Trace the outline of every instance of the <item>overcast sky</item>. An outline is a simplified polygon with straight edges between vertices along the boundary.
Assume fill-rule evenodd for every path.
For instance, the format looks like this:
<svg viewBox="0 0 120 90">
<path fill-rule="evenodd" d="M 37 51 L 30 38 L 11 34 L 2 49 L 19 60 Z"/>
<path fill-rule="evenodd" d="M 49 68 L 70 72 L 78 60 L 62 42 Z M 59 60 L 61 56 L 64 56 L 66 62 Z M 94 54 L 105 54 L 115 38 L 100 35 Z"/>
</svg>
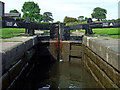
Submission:
<svg viewBox="0 0 120 90">
<path fill-rule="evenodd" d="M 45 12 L 52 12 L 54 20 L 55 21 L 63 21 L 64 17 L 67 16 L 77 18 L 79 16 L 91 17 L 91 13 L 92 13 L 94 8 L 96 7 L 100 7 L 106 9 L 107 11 L 107 19 L 117 19 L 118 17 L 118 4 L 119 0 L 0 0 L 5 3 L 5 13 L 7 13 L 11 10 L 16 9 L 20 12 L 22 13 L 21 10 L 24 3 L 24 2 L 31 1 L 35 1 L 33 2 L 38 3 L 40 9 L 41 9 L 40 11 L 42 15 Z"/>
</svg>

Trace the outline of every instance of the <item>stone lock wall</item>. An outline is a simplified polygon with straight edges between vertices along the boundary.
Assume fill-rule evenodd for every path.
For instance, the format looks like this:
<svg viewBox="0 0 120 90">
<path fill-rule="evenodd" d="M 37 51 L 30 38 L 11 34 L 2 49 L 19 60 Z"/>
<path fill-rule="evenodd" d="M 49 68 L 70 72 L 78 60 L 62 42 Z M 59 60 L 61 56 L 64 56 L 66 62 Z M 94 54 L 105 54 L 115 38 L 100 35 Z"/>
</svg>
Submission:
<svg viewBox="0 0 120 90">
<path fill-rule="evenodd" d="M 36 36 L 32 37 L 15 37 L 7 39 L 2 40 L 2 51 L 1 49 L 0 53 L 2 56 L 2 60 L 0 62 L 2 62 L 2 68 L 0 72 L 2 72 L 2 76 L 1 74 L 0 79 L 3 82 L 0 82 L 0 86 L 1 84 L 0 88 L 5 89 L 6 89 L 14 82 L 18 79 L 19 79 L 19 77 L 26 68 L 28 65 L 28 63 L 30 59 L 33 55 L 35 52 L 35 48 L 34 46 L 38 43 L 37 38 Z"/>
<path fill-rule="evenodd" d="M 101 86 L 101 87 L 106 88 L 119 88 L 120 86 L 120 71 L 119 64 L 120 66 L 119 59 L 120 54 L 117 52 L 119 51 L 118 48 L 118 41 L 113 39 L 111 41 L 111 38 L 101 38 L 103 37 L 98 38 L 94 37 L 92 38 L 88 37 L 84 37 L 83 39 L 82 48 L 82 60 L 85 65 L 90 72 L 96 80 Z"/>
<path fill-rule="evenodd" d="M 61 54 L 62 60 L 66 62 L 74 60 L 81 60 L 88 70 L 99 84 L 104 88 L 119 88 L 120 86 L 120 62 L 119 58 L 120 56 L 118 46 L 118 41 L 114 39 L 108 38 L 104 38 L 88 37 L 84 37 L 83 40 L 83 42 L 79 41 L 62 41 L 61 44 Z M 57 48 L 57 42 L 56 40 L 44 41 L 38 41 L 37 37 L 31 37 L 22 39 L 18 37 L 12 39 L 14 43 L 15 44 L 12 44 L 11 39 L 7 40 L 4 41 L 4 47 L 1 53 L 3 56 L 2 62 L 3 66 L 2 65 L 3 69 L 1 72 L 3 71 L 4 72 L 2 78 L 3 87 L 8 87 L 12 81 L 17 79 L 16 74 L 17 76 L 20 72 L 22 70 L 29 65 L 28 64 L 28 63 L 33 54 L 35 53 L 38 58 L 45 57 L 49 57 L 51 61 L 52 60 L 56 61 L 59 60 L 59 48 Z M 7 43 L 11 43 L 10 47 L 5 47 L 5 44 L 9 44 Z M 13 65 L 15 66 L 11 66 L 11 65 L 15 60 L 16 64 Z M 37 48 L 37 50 L 36 51 L 33 47 Z M 42 59 L 37 59 L 40 60 Z M 9 59 L 9 63 L 8 61 Z M 16 61 L 17 59 L 17 63 Z"/>
</svg>

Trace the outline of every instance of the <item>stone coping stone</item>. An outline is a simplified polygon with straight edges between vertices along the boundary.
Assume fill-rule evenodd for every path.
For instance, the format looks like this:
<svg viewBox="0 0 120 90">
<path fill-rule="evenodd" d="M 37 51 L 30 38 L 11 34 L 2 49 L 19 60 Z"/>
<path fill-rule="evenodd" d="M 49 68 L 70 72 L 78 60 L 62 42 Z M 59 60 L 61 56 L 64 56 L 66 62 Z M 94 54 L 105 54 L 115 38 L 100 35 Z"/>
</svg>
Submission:
<svg viewBox="0 0 120 90">
<path fill-rule="evenodd" d="M 26 51 L 30 49 L 35 45 L 39 42 L 38 41 L 37 36 L 33 36 L 29 37 L 15 37 L 7 39 L 1 39 L 0 45 L 2 45 L 2 49 L 0 49 L 0 55 L 2 55 L 2 59 L 1 57 L 0 62 L 2 63 L 2 67 L 3 71 L 2 69 L 3 72 L 9 68 L 13 62 L 14 62 L 22 57 Z"/>
<path fill-rule="evenodd" d="M 12 49 L 13 48 L 14 48 L 20 45 L 22 43 L 20 42 L 3 42 L 1 43 L 2 45 L 2 51 L 0 51 L 2 54 L 3 51 L 6 52 Z"/>
<path fill-rule="evenodd" d="M 120 63 L 120 50 L 119 46 L 120 42 L 120 39 L 115 39 L 108 37 L 89 37 L 85 36 L 83 39 L 83 42 L 82 43 L 89 48 L 98 55 L 111 65 L 115 68 L 119 70 L 120 72 L 120 65 L 119 67 Z"/>
<path fill-rule="evenodd" d="M 28 41 L 32 42 L 31 43 L 30 47 L 32 44 L 32 46 L 36 44 L 37 44 L 37 40 L 36 36 L 32 36 L 30 37 L 14 37 L 6 39 L 1 39 L 0 42 L 1 40 L 0 44 L 2 45 L 2 48 L 0 52 L 9 50 L 13 48 L 17 47 L 22 44 L 26 44 L 25 45 L 29 42 Z M 29 46 L 27 49 L 30 48 Z M 31 40 L 32 41 L 30 41 L 30 40 Z"/>
</svg>

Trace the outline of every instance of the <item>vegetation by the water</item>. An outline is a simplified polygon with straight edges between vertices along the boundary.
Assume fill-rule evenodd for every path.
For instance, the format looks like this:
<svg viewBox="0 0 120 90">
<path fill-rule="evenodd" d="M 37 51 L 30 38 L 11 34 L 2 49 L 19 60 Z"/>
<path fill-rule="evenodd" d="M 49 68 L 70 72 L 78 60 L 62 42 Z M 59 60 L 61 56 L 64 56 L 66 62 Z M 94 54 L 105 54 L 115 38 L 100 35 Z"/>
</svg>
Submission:
<svg viewBox="0 0 120 90">
<path fill-rule="evenodd" d="M 21 28 L 3 28 L 1 29 L 0 30 L 1 34 L 0 37 L 4 39 L 7 38 L 16 37 L 14 36 L 19 36 L 24 33 L 25 33 L 25 29 Z"/>
<path fill-rule="evenodd" d="M 94 34 L 97 34 L 99 36 L 110 37 L 120 39 L 120 33 L 119 28 L 99 28 L 97 29 L 92 29 Z M 81 32 L 85 32 L 85 30 L 81 30 Z"/>
<path fill-rule="evenodd" d="M 83 22 L 80 21 L 78 22 L 72 22 L 66 23 L 67 26 L 80 24 L 86 24 L 88 22 L 86 21 L 81 21 Z"/>
<path fill-rule="evenodd" d="M 120 33 L 119 28 L 100 28 L 96 29 L 92 29 L 94 34 L 96 34 L 92 36 L 97 36 L 95 35 L 99 36 L 110 37 L 120 39 Z M 13 37 L 20 36 L 20 35 L 25 33 L 25 29 L 21 28 L 3 28 L 1 29 L 0 30 L 1 34 L 0 37 L 4 39 L 5 38 L 9 38 Z M 80 32 L 84 32 L 85 34 L 85 30 L 79 30 Z M 76 31 L 74 30 L 72 31 L 71 29 L 71 32 Z"/>
</svg>

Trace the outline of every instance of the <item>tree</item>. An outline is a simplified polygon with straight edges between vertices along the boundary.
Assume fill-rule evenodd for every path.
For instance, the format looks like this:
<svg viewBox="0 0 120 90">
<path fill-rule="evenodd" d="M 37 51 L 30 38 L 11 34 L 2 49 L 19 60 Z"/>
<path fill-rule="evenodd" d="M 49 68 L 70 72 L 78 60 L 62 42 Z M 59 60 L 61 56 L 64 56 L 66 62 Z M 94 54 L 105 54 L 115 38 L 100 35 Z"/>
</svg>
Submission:
<svg viewBox="0 0 120 90">
<path fill-rule="evenodd" d="M 120 18 L 118 18 L 117 21 L 120 21 Z"/>
<path fill-rule="evenodd" d="M 94 18 L 98 20 L 98 21 L 102 20 L 101 21 L 104 19 L 106 19 L 107 10 L 99 7 L 95 7 L 97 8 L 94 8 L 92 15 L 91 13 L 92 18 Z"/>
<path fill-rule="evenodd" d="M 84 16 L 80 16 L 79 15 L 78 20 L 83 21 L 84 21 Z"/>
<path fill-rule="evenodd" d="M 67 16 L 65 17 L 63 22 L 65 23 L 74 22 L 78 22 L 78 20 L 76 18 L 68 17 Z"/>
<path fill-rule="evenodd" d="M 51 12 L 44 12 L 43 15 L 43 21 L 45 22 L 49 22 L 49 21 L 53 22 L 53 20 L 54 20 Z"/>
<path fill-rule="evenodd" d="M 54 22 L 57 23 L 63 23 L 59 21 L 56 21 L 58 22 Z"/>
<path fill-rule="evenodd" d="M 37 22 L 41 22 L 43 19 L 43 15 L 40 14 L 36 16 Z"/>
<path fill-rule="evenodd" d="M 19 13 L 15 8 L 14 10 L 10 10 L 9 14 L 10 13 Z"/>
<path fill-rule="evenodd" d="M 85 21 L 89 20 L 88 19 L 88 17 L 85 17 Z"/>
<path fill-rule="evenodd" d="M 29 17 L 32 22 L 37 21 L 37 22 L 41 21 L 42 15 L 40 15 L 40 9 L 38 5 L 39 4 L 37 4 L 32 1 L 27 1 L 29 2 L 25 2 L 22 7 L 21 11 L 23 12 L 23 18 Z"/>
</svg>

